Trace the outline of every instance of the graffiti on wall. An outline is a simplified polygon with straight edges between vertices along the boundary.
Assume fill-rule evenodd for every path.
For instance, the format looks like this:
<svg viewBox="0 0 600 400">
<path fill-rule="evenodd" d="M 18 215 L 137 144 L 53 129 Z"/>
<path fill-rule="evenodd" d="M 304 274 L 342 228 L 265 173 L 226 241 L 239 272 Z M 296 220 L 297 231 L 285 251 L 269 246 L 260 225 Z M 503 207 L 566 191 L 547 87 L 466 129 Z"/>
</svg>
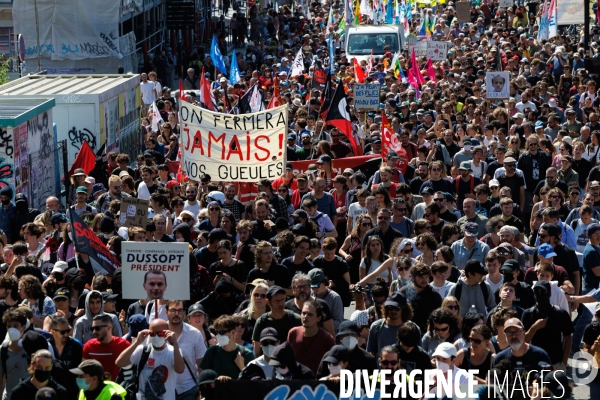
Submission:
<svg viewBox="0 0 600 400">
<path fill-rule="evenodd" d="M 80 129 L 74 126 L 69 130 L 68 135 L 68 139 L 71 146 L 77 149 L 77 153 L 79 151 L 84 141 L 87 141 L 92 150 L 96 150 L 96 137 L 90 130 L 86 128 Z"/>
<path fill-rule="evenodd" d="M 28 144 L 31 194 L 30 203 L 33 207 L 39 208 L 45 206 L 45 199 L 56 194 L 54 137 L 52 129 L 52 115 L 50 110 L 28 121 L 27 140 Z"/>
<path fill-rule="evenodd" d="M 12 188 L 14 193 L 15 186 L 14 185 L 14 144 L 12 132 L 5 129 L 0 129 L 0 188 L 7 187 L 7 186 Z"/>
</svg>

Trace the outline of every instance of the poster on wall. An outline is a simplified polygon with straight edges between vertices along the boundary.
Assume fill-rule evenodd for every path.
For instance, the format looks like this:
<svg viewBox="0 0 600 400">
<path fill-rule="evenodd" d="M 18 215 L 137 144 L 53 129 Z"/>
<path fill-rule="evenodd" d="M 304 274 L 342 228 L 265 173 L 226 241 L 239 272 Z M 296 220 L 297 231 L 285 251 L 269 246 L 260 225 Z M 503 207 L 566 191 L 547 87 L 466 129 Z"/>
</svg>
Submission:
<svg viewBox="0 0 600 400">
<path fill-rule="evenodd" d="M 106 135 L 107 152 L 110 151 L 116 150 L 119 144 L 119 99 L 120 98 L 116 97 L 104 103 L 104 119 Z"/>
<path fill-rule="evenodd" d="M 54 138 L 54 134 L 52 116 L 52 111 L 50 110 L 37 116 L 38 125 L 41 129 L 38 136 L 28 137 L 28 142 L 30 145 L 32 140 L 40 142 L 35 145 L 37 151 L 32 151 L 33 146 L 29 145 L 30 171 L 30 182 L 31 191 L 29 199 L 32 207 L 43 209 L 45 208 L 45 201 L 47 197 L 56 195 L 55 163 Z"/>
<path fill-rule="evenodd" d="M 510 72 L 487 72 L 486 75 L 486 99 L 505 99 L 510 98 L 509 82 L 510 82 Z"/>
<path fill-rule="evenodd" d="M 556 5 L 557 5 L 557 9 L 556 13 L 557 17 L 557 25 L 562 25 L 581 24 L 584 19 L 584 6 L 585 2 L 580 0 L 557 0 Z"/>
<path fill-rule="evenodd" d="M 20 154 L 18 162 L 19 166 L 19 170 L 17 174 L 16 163 L 15 164 L 15 188 L 17 193 L 24 193 L 29 199 L 28 186 L 28 179 L 29 175 L 28 162 L 28 156 L 29 154 L 27 141 L 28 137 L 29 121 L 19 126 L 19 144 Z"/>
<path fill-rule="evenodd" d="M 14 163 L 16 147 L 14 141 L 15 131 L 18 137 L 18 128 L 14 129 L 0 128 L 0 188 L 8 186 L 14 189 Z"/>
</svg>

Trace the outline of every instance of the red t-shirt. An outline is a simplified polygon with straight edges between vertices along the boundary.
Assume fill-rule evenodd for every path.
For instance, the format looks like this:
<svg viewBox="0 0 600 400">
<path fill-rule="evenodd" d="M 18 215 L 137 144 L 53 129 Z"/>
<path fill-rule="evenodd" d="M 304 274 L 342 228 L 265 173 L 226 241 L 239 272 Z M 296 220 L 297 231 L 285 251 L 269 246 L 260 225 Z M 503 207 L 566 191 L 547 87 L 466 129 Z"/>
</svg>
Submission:
<svg viewBox="0 0 600 400">
<path fill-rule="evenodd" d="M 315 336 L 309 338 L 303 337 L 304 327 L 300 326 L 291 329 L 288 334 L 287 341 L 292 345 L 296 361 L 311 369 L 316 374 L 318 368 L 324 354 L 330 350 L 335 345 L 335 341 L 328 332 L 321 328 Z"/>
<path fill-rule="evenodd" d="M 396 197 L 396 189 L 398 185 L 396 183 L 392 182 L 392 184 L 387 188 L 391 199 L 395 199 Z M 378 187 L 383 185 L 384 184 L 380 183 L 372 186 L 371 191 L 375 190 Z"/>
<path fill-rule="evenodd" d="M 121 353 L 130 346 L 130 343 L 126 340 L 120 337 L 114 336 L 112 342 L 105 344 L 100 342 L 95 338 L 86 342 L 83 348 L 83 359 L 94 359 L 101 363 L 105 372 L 111 373 L 111 380 L 115 381 L 120 369 L 115 363 L 116 360 Z"/>
</svg>

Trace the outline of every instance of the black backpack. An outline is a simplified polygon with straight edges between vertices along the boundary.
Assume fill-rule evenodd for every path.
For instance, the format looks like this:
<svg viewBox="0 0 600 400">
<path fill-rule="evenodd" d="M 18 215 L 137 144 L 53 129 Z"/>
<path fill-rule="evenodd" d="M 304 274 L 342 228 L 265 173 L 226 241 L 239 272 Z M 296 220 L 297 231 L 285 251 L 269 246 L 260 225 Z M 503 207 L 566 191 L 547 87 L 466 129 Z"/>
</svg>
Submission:
<svg viewBox="0 0 600 400">
<path fill-rule="evenodd" d="M 456 284 L 456 288 L 455 291 L 454 296 L 460 301 L 462 290 L 462 286 L 464 283 L 460 278 Z M 480 282 L 479 285 L 481 289 L 484 299 L 487 303 L 487 301 L 489 294 L 489 290 L 485 282 Z"/>
<path fill-rule="evenodd" d="M 117 376 L 116 383 L 120 384 L 126 391 L 125 400 L 137 400 L 137 394 L 139 391 L 139 380 L 140 374 L 144 366 L 148 360 L 151 350 L 151 345 L 148 344 L 144 345 L 142 354 L 140 360 L 137 364 L 132 366 L 134 369 L 131 374 L 126 377 L 122 368 Z"/>
</svg>

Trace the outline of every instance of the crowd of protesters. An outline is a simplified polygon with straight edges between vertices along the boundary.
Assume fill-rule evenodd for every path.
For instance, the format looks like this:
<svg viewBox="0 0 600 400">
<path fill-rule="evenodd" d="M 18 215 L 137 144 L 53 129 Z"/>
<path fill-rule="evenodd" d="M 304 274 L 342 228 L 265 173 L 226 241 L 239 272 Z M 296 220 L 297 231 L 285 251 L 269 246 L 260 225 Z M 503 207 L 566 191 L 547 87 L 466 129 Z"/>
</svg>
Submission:
<svg viewBox="0 0 600 400">
<path fill-rule="evenodd" d="M 144 153 L 134 156 L 109 152 L 93 171 L 73 170 L 65 198 L 47 197 L 44 212 L 29 207 L 27 197 L 6 186 L 0 189 L 1 256 L 0 299 L 2 345 L 0 351 L 3 398 L 117 399 L 168 400 L 214 399 L 216 387 L 234 380 L 326 380 L 338 384 L 342 370 L 438 370 L 478 369 L 477 382 L 486 386 L 489 372 L 523 378 L 526 386 L 541 378 L 529 371 L 550 368 L 566 390 L 549 387 L 544 394 L 568 399 L 572 388 L 565 371 L 570 355 L 582 351 L 600 358 L 600 306 L 593 313 L 584 304 L 600 300 L 600 101 L 598 68 L 585 68 L 600 57 L 598 28 L 592 28 L 592 46 L 584 51 L 581 39 L 562 27 L 552 40 L 537 41 L 541 4 L 533 3 L 503 9 L 496 0 L 472 6 L 470 23 L 458 23 L 452 1 L 423 11 L 436 17 L 432 39 L 448 42 L 448 58 L 427 71 L 424 58 L 417 61 L 427 79 L 419 88 L 406 82 L 411 56 L 406 49 L 397 57 L 402 73 L 392 64 L 395 56 L 382 45 L 381 54 L 354 64 L 346 56 L 339 24 L 348 8 L 338 1 L 261 9 L 258 3 L 230 20 L 238 46 L 246 46 L 246 53 L 237 52 L 241 81 L 232 83 L 207 57 L 192 57 L 183 83 L 189 101 L 198 103 L 199 73 L 204 70 L 221 112 L 233 112 L 241 96 L 256 84 L 261 87 L 266 108 L 278 91 L 289 112 L 285 175 L 255 183 L 219 182 L 204 173 L 198 183 L 172 173 L 168 163 L 178 161 L 179 127 L 176 101 L 155 71 L 142 75 L 141 90 L 144 107 L 155 102 L 164 124 L 143 117 Z M 157 270 L 146 272 L 143 284 L 147 298 L 124 300 L 121 269 L 108 276 L 93 267 L 91 255 L 77 251 L 69 212 L 78 214 L 118 259 L 123 241 L 189 244 L 190 299 L 164 299 L 167 277 Z M 332 86 L 345 85 L 353 131 L 344 132 L 323 121 L 321 91 L 311 87 L 312 73 L 329 68 Z M 395 151 L 388 147 L 376 172 L 335 166 L 337 160 L 382 153 L 382 116 L 390 122 Z M 380 112 L 354 110 L 352 98 L 358 75 L 380 84 Z M 150 208 L 145 226 L 120 226 L 121 202 L 125 196 L 148 200 Z M 486 99 L 485 73 L 496 71 L 510 72 L 510 99 Z M 304 74 L 291 76 L 291 65 L 299 50 L 303 53 Z M 294 170 L 293 161 L 312 160 L 306 171 Z M 421 25 L 416 10 L 410 26 L 416 35 Z M 327 31 L 333 34 L 334 60 L 330 60 Z M 360 16 L 363 24 L 373 23 L 368 15 Z"/>
</svg>

